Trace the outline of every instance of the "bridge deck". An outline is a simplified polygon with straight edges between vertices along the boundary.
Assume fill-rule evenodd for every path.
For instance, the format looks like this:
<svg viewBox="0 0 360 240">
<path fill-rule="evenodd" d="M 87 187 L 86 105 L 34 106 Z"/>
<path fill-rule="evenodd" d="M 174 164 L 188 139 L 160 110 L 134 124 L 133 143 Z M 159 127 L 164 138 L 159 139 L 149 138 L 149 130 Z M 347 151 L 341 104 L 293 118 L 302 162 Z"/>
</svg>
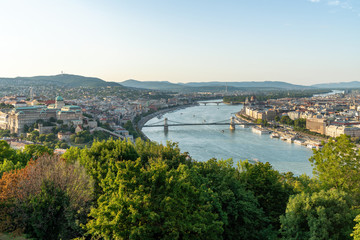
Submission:
<svg viewBox="0 0 360 240">
<path fill-rule="evenodd" d="M 208 125 L 230 125 L 230 123 L 183 123 L 181 124 L 168 124 L 167 126 L 191 126 Z M 235 123 L 231 125 L 237 125 L 254 126 L 259 126 L 262 124 L 250 123 Z M 142 127 L 163 127 L 166 125 L 162 124 L 158 125 L 145 125 Z"/>
</svg>

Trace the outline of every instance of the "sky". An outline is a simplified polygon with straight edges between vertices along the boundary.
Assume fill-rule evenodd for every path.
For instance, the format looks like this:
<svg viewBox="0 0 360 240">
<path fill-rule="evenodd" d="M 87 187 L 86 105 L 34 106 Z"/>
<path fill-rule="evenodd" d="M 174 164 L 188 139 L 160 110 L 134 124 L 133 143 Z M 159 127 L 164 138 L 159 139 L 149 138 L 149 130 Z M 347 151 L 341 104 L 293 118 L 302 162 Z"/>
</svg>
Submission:
<svg viewBox="0 0 360 240">
<path fill-rule="evenodd" d="M 100 78 L 106 81 L 120 82 L 129 79 L 145 81 L 194 82 L 219 81 L 227 82 L 236 81 L 283 81 L 295 84 L 311 85 L 316 83 L 354 81 L 360 81 L 360 0 L 50 0 L 0 0 L 0 77 L 51 75 L 66 73 Z"/>
</svg>

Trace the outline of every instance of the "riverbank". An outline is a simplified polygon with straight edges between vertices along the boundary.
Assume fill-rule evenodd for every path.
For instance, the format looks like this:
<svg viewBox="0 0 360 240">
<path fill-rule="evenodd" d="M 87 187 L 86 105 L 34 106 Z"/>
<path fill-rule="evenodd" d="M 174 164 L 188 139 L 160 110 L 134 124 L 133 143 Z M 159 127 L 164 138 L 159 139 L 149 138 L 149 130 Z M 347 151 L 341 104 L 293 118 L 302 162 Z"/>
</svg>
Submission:
<svg viewBox="0 0 360 240">
<path fill-rule="evenodd" d="M 314 149 L 318 149 L 322 147 L 322 141 L 326 141 L 328 139 L 318 136 L 311 135 L 303 132 L 296 131 L 286 126 L 282 126 L 282 128 L 266 127 L 262 127 L 265 129 L 274 133 L 275 133 L 275 138 L 279 138 L 284 141 L 304 146 L 308 148 Z M 236 112 L 236 117 L 244 121 L 249 122 L 255 122 L 255 120 L 250 118 L 249 116 L 244 116 L 243 113 L 239 112 L 237 114 Z"/>
</svg>

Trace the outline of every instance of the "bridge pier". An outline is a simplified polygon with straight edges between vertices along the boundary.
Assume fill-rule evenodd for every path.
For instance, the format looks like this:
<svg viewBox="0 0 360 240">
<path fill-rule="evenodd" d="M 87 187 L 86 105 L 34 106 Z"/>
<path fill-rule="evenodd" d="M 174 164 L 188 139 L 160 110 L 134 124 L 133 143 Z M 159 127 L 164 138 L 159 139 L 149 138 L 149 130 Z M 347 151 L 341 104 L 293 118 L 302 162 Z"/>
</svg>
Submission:
<svg viewBox="0 0 360 240">
<path fill-rule="evenodd" d="M 234 117 L 232 116 L 230 120 L 230 130 L 235 130 L 235 126 Z"/>
<path fill-rule="evenodd" d="M 164 120 L 164 131 L 167 132 L 168 132 L 168 120 L 166 117 Z"/>
</svg>

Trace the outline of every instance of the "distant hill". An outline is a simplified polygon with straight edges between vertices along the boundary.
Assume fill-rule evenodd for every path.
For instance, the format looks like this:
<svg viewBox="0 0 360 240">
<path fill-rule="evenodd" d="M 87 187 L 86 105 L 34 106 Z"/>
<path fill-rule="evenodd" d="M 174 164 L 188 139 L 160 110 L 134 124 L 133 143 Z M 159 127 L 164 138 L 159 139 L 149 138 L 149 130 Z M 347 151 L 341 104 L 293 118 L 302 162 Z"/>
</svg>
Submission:
<svg viewBox="0 0 360 240">
<path fill-rule="evenodd" d="M 251 81 L 248 81 L 244 82 L 192 82 L 184 84 L 186 86 L 196 87 L 203 86 L 228 86 L 240 88 L 270 88 L 289 89 L 304 89 L 311 88 L 311 87 L 299 85 L 296 85 L 284 82 L 278 81 L 265 81 L 259 82 Z"/>
<path fill-rule="evenodd" d="M 0 78 L 0 85 L 11 86 L 20 86 L 18 85 L 27 86 L 48 86 L 50 85 L 68 87 L 95 87 L 118 86 L 122 86 L 118 83 L 114 82 L 107 82 L 99 78 L 87 77 L 77 75 L 63 74 L 59 74 L 61 75 L 47 76 L 21 77 L 11 78 Z"/>
<path fill-rule="evenodd" d="M 121 86 L 122 85 L 126 87 L 139 88 L 143 89 L 160 90 L 172 90 L 181 89 L 186 88 L 178 84 L 171 83 L 167 81 L 141 81 L 131 79 L 121 82 Z"/>
<path fill-rule="evenodd" d="M 360 82 L 358 81 L 351 81 L 353 82 L 348 82 L 330 83 L 318 84 L 312 85 L 312 87 L 321 88 L 332 88 L 336 89 L 351 88 L 360 88 Z"/>
<path fill-rule="evenodd" d="M 254 88 L 261 89 L 287 89 L 285 90 L 294 89 L 308 89 L 313 87 L 290 84 L 290 83 L 276 81 L 254 82 L 202 82 L 180 83 L 177 84 L 166 81 L 142 81 L 134 80 L 130 79 L 120 83 L 124 86 L 136 88 L 156 90 L 179 91 L 216 91 L 225 90 L 227 85 L 229 91 L 241 90 L 254 89 Z"/>
</svg>

